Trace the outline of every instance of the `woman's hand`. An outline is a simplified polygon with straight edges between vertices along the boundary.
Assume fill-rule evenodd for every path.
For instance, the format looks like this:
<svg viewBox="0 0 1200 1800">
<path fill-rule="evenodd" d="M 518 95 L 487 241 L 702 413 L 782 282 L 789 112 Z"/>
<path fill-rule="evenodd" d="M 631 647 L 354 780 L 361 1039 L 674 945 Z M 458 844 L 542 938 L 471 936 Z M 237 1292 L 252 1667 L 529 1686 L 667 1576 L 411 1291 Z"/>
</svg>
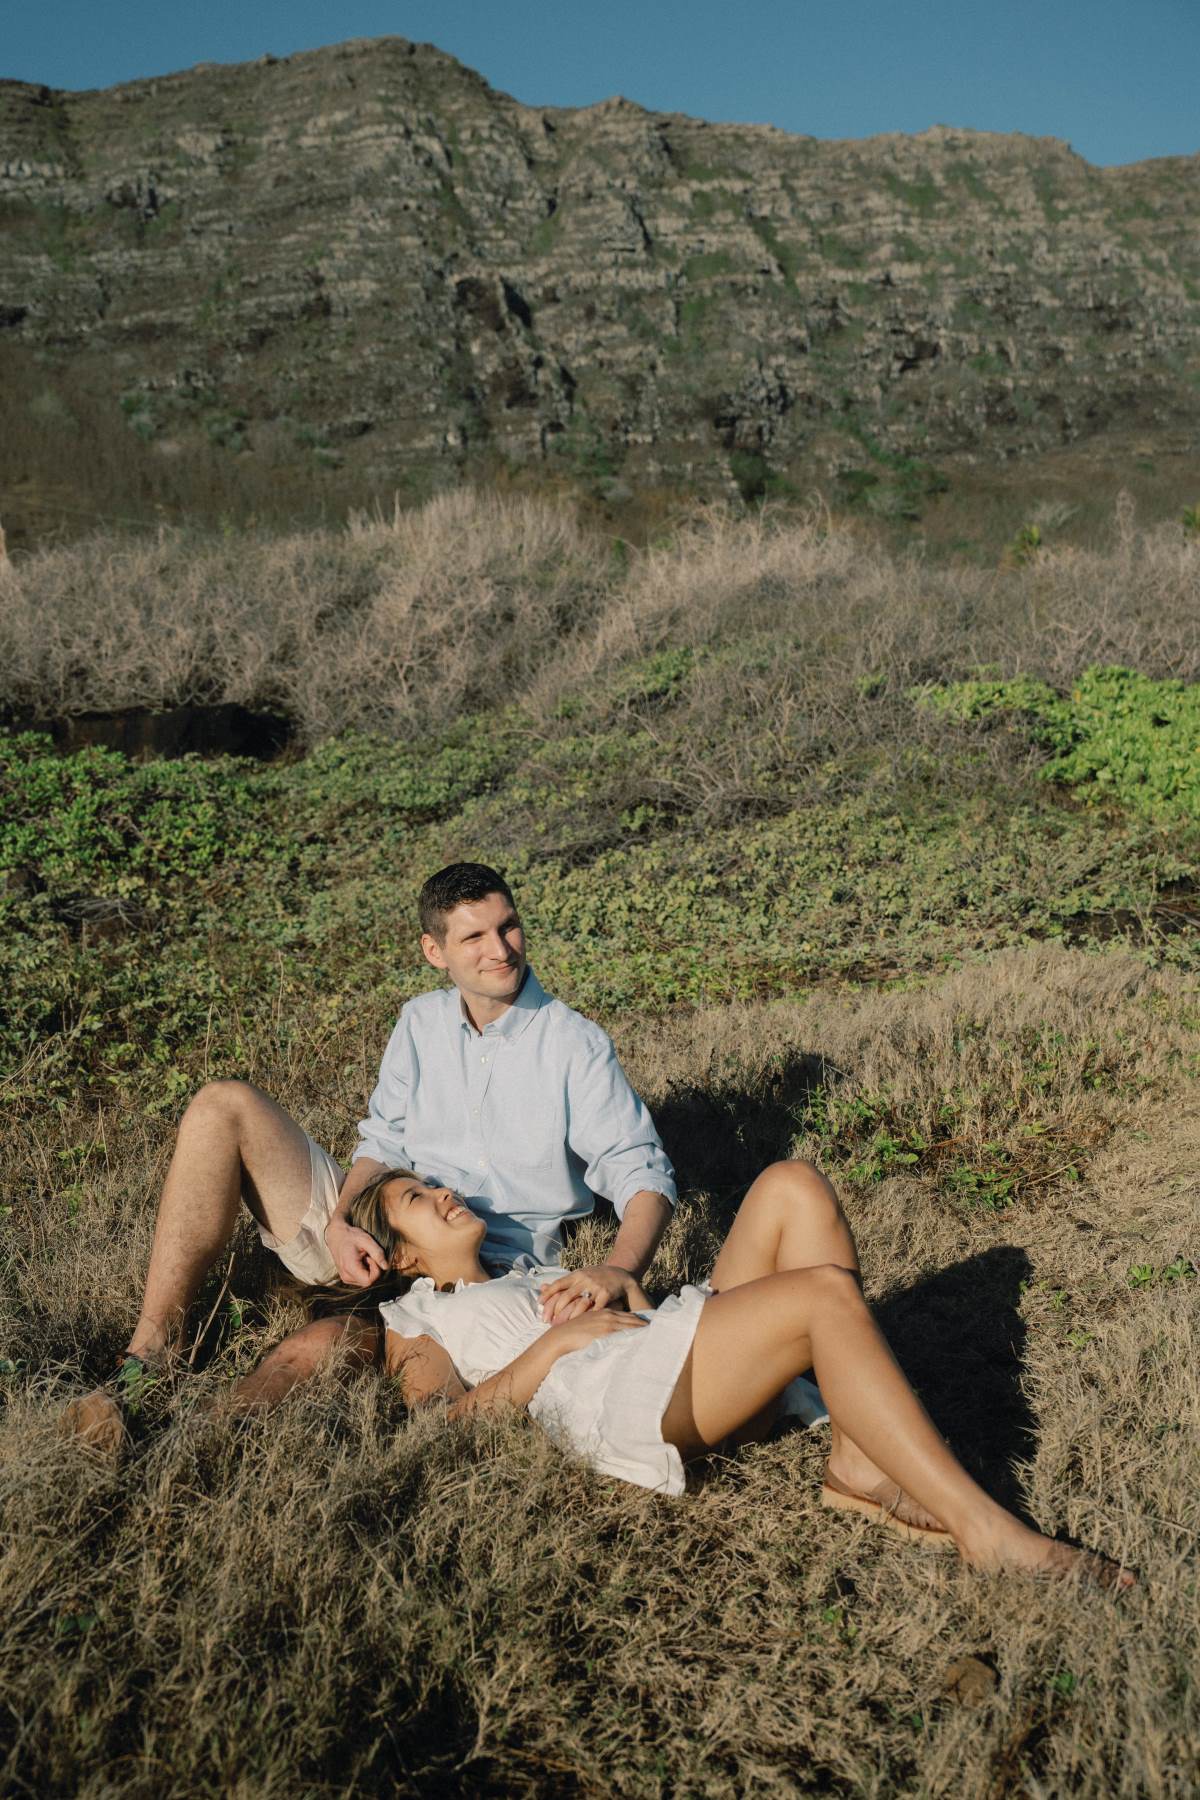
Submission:
<svg viewBox="0 0 1200 1800">
<path fill-rule="evenodd" d="M 644 1328 L 648 1322 L 633 1314 L 607 1308 L 600 1310 L 590 1310 L 566 1322 L 552 1326 L 542 1341 L 550 1344 L 557 1355 L 565 1355 L 584 1348 L 601 1337 L 625 1330 Z"/>
<path fill-rule="evenodd" d="M 578 1269 L 542 1287 L 539 1293 L 542 1317 L 548 1323 L 558 1325 L 586 1312 L 613 1307 L 648 1308 L 650 1303 L 636 1279 L 626 1271 L 608 1263 Z"/>
</svg>

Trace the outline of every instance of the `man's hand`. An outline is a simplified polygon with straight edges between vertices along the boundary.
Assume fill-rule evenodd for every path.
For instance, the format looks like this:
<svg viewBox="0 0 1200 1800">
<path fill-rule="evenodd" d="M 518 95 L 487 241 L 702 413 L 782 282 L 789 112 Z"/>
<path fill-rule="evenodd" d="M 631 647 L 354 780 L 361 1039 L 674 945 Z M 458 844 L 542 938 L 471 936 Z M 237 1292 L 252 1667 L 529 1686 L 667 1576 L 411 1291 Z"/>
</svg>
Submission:
<svg viewBox="0 0 1200 1800">
<path fill-rule="evenodd" d="M 550 1324 L 562 1324 L 590 1310 L 598 1311 L 611 1307 L 644 1307 L 650 1304 L 634 1277 L 625 1270 L 606 1264 L 582 1268 L 545 1285 L 540 1291 L 542 1318 Z"/>
<path fill-rule="evenodd" d="M 347 1285 L 367 1288 L 386 1270 L 387 1264 L 377 1241 L 369 1234 L 335 1217 L 330 1220 L 325 1233 L 327 1247 L 335 1264 L 339 1279 Z"/>
</svg>

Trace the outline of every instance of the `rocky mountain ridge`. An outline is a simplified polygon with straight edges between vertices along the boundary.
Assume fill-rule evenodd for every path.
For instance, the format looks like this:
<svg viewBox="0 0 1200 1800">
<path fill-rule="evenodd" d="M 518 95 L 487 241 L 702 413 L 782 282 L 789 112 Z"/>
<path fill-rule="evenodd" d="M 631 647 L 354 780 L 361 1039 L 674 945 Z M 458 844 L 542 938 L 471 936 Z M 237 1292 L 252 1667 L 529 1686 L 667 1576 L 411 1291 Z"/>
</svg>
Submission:
<svg viewBox="0 0 1200 1800">
<path fill-rule="evenodd" d="M 840 143 L 650 112 L 619 98 L 580 110 L 523 106 L 435 48 L 390 38 L 72 94 L 0 82 L 0 378 L 20 403 L 49 414 L 85 387 L 146 458 L 180 456 L 193 441 L 320 480 L 334 469 L 415 498 L 473 469 L 542 471 L 617 498 L 647 486 L 756 496 L 829 475 L 882 509 L 903 509 L 935 464 L 958 458 L 1009 458 L 1107 436 L 1193 454 L 1200 445 L 1200 156 L 1095 169 L 1060 142 L 947 128 Z"/>
</svg>

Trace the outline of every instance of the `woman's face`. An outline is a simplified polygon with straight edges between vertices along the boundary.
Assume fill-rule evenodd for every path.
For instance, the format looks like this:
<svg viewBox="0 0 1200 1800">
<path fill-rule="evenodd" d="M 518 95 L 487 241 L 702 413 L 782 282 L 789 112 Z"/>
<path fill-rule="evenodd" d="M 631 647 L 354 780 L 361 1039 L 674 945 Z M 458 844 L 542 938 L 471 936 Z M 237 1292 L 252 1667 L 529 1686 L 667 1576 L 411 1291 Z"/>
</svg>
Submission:
<svg viewBox="0 0 1200 1800">
<path fill-rule="evenodd" d="M 384 1190 L 385 1213 L 399 1240 L 393 1253 L 393 1267 L 402 1272 L 437 1276 L 454 1268 L 465 1260 L 474 1264 L 477 1248 L 486 1234 L 485 1222 L 472 1212 L 453 1189 L 415 1179 L 396 1177 Z"/>
</svg>

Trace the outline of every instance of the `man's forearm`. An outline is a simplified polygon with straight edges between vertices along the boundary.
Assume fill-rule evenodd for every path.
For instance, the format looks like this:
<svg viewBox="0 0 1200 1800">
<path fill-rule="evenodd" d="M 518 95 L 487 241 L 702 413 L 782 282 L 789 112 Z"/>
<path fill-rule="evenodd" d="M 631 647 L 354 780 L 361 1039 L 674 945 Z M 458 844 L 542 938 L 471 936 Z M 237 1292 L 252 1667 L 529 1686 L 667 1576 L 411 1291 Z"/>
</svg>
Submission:
<svg viewBox="0 0 1200 1800">
<path fill-rule="evenodd" d="M 651 1262 L 671 1216 L 671 1204 L 663 1195 L 651 1190 L 640 1190 L 627 1203 L 613 1247 L 606 1260 L 609 1265 L 621 1269 L 639 1280 Z"/>
<path fill-rule="evenodd" d="M 330 1228 L 346 1223 L 346 1214 L 350 1203 L 372 1178 L 387 1166 L 368 1157 L 363 1157 L 353 1163 L 344 1178 L 339 1193 L 338 1203 L 326 1226 L 326 1235 Z"/>
</svg>

